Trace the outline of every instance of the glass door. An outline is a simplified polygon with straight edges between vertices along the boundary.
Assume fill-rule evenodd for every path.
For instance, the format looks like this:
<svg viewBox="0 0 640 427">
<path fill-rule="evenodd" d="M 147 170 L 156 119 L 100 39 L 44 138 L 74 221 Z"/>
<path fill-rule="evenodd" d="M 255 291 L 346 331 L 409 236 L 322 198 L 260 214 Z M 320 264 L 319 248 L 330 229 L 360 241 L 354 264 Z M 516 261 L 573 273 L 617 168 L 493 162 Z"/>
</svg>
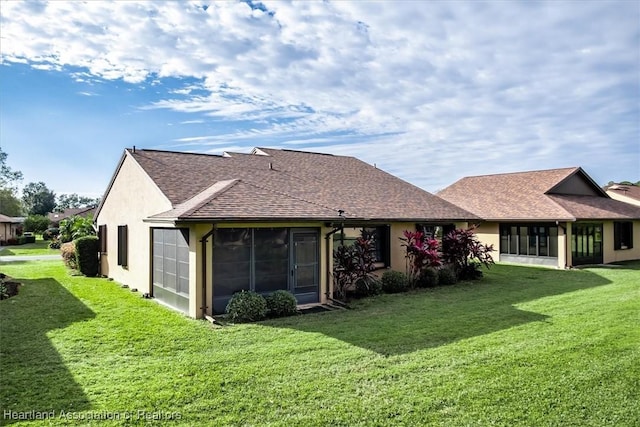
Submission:
<svg viewBox="0 0 640 427">
<path fill-rule="evenodd" d="M 319 301 L 319 248 L 318 233 L 315 231 L 293 231 L 292 234 L 292 291 L 296 298 L 299 304 L 315 303 Z"/>
<path fill-rule="evenodd" d="M 603 228 L 602 224 L 588 224 L 580 223 L 572 225 L 572 261 L 573 265 L 595 264 L 600 264 L 603 262 L 602 243 L 602 232 Z"/>
</svg>

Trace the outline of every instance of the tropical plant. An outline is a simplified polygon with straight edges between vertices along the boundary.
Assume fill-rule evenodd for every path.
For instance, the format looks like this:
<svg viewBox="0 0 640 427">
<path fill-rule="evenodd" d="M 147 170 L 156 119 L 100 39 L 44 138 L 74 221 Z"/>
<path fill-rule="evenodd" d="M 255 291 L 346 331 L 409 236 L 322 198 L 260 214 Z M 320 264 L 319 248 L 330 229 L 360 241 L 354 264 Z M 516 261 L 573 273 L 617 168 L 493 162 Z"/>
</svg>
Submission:
<svg viewBox="0 0 640 427">
<path fill-rule="evenodd" d="M 475 226 L 467 229 L 455 229 L 443 237 L 443 257 L 445 262 L 452 265 L 459 279 L 463 280 L 470 279 L 477 279 L 482 277 L 481 265 L 483 265 L 488 268 L 495 263 L 490 253 L 494 251 L 493 245 L 483 245 L 477 238 L 475 234 Z"/>
<path fill-rule="evenodd" d="M 59 231 L 59 239 L 64 243 L 83 237 L 96 235 L 96 232 L 93 226 L 93 219 L 91 215 L 86 217 L 80 216 L 73 216 L 63 220 L 60 222 Z"/>
<path fill-rule="evenodd" d="M 340 245 L 334 251 L 334 266 L 333 270 L 334 288 L 333 296 L 337 299 L 344 300 L 347 296 L 347 291 L 356 289 L 356 284 L 359 283 L 361 290 L 374 286 L 372 272 L 374 270 L 375 254 L 375 248 L 373 238 L 358 237 L 352 245 Z"/>
<path fill-rule="evenodd" d="M 428 238 L 422 231 L 413 231 L 405 230 L 400 238 L 402 245 L 405 249 L 406 270 L 410 285 L 414 287 L 419 285 L 420 278 L 424 275 L 426 269 L 441 266 L 441 260 L 438 251 L 439 243 L 436 239 Z"/>
</svg>

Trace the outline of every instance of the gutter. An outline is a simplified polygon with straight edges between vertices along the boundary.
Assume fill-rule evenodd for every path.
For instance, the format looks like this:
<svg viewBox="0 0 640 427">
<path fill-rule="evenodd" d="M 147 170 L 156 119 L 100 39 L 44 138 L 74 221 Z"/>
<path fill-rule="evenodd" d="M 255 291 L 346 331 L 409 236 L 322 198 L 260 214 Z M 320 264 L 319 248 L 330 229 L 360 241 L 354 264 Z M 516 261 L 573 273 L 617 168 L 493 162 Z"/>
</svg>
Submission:
<svg viewBox="0 0 640 427">
<path fill-rule="evenodd" d="M 208 232 L 199 240 L 202 245 L 202 303 L 200 308 L 202 312 L 202 318 L 206 318 L 206 309 L 208 308 L 206 304 L 206 293 L 207 271 L 207 260 L 206 251 L 208 238 L 213 235 L 216 230 L 216 225 L 212 223 L 212 229 Z"/>
</svg>

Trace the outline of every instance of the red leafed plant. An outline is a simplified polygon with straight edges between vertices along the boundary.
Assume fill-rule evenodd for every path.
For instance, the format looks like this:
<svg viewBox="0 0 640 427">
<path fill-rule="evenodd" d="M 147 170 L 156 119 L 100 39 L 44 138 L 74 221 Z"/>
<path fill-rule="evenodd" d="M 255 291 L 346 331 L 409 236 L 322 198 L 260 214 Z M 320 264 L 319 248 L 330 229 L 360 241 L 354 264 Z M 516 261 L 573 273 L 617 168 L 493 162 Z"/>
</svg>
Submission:
<svg viewBox="0 0 640 427">
<path fill-rule="evenodd" d="M 405 249 L 405 256 L 407 264 L 407 276 L 414 287 L 426 269 L 440 266 L 442 263 L 438 251 L 439 243 L 436 239 L 428 238 L 422 231 L 413 231 L 405 230 L 403 233 L 404 237 L 401 237 L 402 245 Z"/>
<path fill-rule="evenodd" d="M 490 253 L 494 251 L 493 245 L 483 245 L 477 238 L 475 234 L 475 227 L 465 229 L 457 229 L 452 231 L 443 237 L 443 256 L 445 262 L 454 266 L 459 279 L 477 279 L 482 277 L 481 265 L 490 268 L 494 261 Z"/>
</svg>

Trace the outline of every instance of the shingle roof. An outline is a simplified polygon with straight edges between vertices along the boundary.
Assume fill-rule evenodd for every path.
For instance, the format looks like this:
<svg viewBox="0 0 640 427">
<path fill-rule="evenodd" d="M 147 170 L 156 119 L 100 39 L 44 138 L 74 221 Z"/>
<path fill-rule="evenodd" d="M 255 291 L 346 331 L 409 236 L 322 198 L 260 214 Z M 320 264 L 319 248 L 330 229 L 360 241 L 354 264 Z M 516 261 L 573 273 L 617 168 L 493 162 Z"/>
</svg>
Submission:
<svg viewBox="0 0 640 427">
<path fill-rule="evenodd" d="M 635 185 L 614 184 L 606 188 L 606 191 L 615 193 L 619 195 L 640 201 L 640 186 Z"/>
<path fill-rule="evenodd" d="M 163 218 L 177 218 L 185 220 L 230 219 L 337 219 L 339 210 L 344 210 L 344 217 L 349 219 L 422 220 L 475 220 L 480 219 L 467 211 L 385 172 L 355 158 L 297 151 L 260 148 L 253 155 L 229 153 L 223 156 L 137 149 L 128 151 L 172 203 L 175 209 L 153 216 Z M 216 188 L 215 184 L 224 181 L 234 181 L 223 188 Z"/>
<path fill-rule="evenodd" d="M 609 198 L 580 167 L 501 174 L 467 177 L 463 178 L 441 191 L 437 195 L 487 220 L 511 221 L 520 220 L 534 221 L 551 220 L 573 221 L 577 219 L 597 219 L 640 218 L 640 209 Z M 580 177 L 585 186 L 591 187 L 593 195 L 560 194 L 558 188 L 574 176 Z"/>
</svg>

